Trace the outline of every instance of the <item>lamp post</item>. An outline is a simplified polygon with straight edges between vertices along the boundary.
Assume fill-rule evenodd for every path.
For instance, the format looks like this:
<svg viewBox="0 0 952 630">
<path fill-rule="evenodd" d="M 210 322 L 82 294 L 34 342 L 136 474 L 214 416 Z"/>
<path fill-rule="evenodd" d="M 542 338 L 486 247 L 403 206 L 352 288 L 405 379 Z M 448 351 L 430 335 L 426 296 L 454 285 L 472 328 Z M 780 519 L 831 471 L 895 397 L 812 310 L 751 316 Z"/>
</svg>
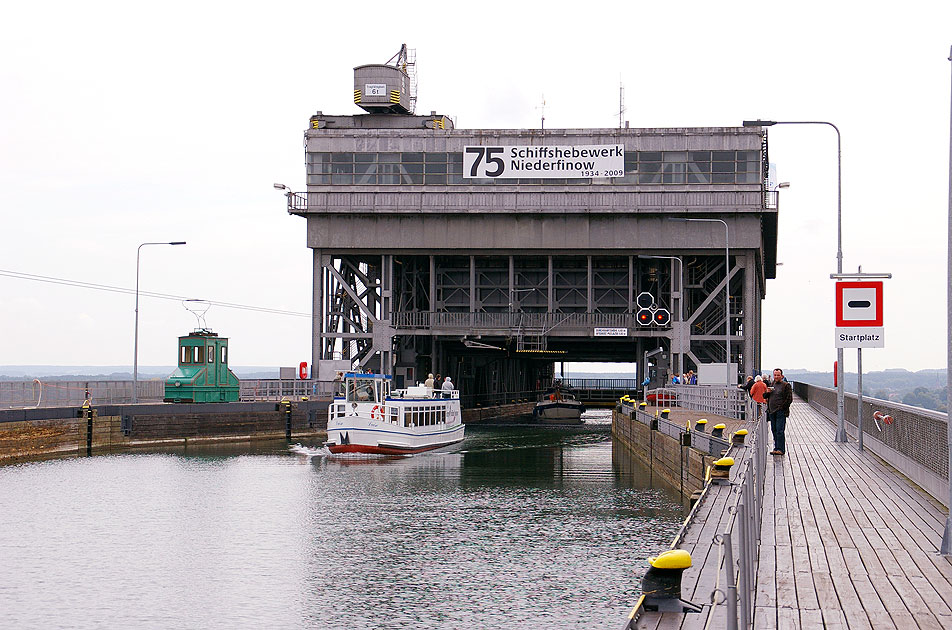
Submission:
<svg viewBox="0 0 952 630">
<path fill-rule="evenodd" d="M 824 121 L 768 121 L 758 120 L 746 120 L 741 124 L 745 127 L 767 127 L 777 125 L 826 125 L 833 128 L 837 136 L 837 177 L 838 181 L 837 204 L 837 274 L 843 273 L 842 234 L 842 182 L 841 135 L 837 126 L 830 122 Z M 838 426 L 835 442 L 847 442 L 847 436 L 845 426 L 844 363 L 844 348 L 837 348 L 837 404 Z"/>
<path fill-rule="evenodd" d="M 132 396 L 132 404 L 137 403 L 137 370 L 138 348 L 138 328 L 139 306 L 139 273 L 141 248 L 148 245 L 185 245 L 186 241 L 178 241 L 174 242 L 146 242 L 139 245 L 137 249 L 136 270 L 135 328 L 134 337 L 134 366 Z"/>
<path fill-rule="evenodd" d="M 725 383 L 731 386 L 730 377 L 731 354 L 730 333 L 730 298 L 729 289 L 730 275 L 729 252 L 729 228 L 727 223 L 723 219 L 705 218 L 670 218 L 669 221 L 686 222 L 713 222 L 723 224 L 725 229 L 725 340 L 726 354 Z"/>
<path fill-rule="evenodd" d="M 679 307 L 679 316 L 678 314 L 679 329 L 678 336 L 680 340 L 679 346 L 683 345 L 683 303 L 684 299 L 683 290 L 683 262 L 680 257 L 657 255 L 639 255 L 638 259 L 665 259 L 677 261 L 679 266 L 679 280 L 678 284 L 679 290 L 679 297 L 678 301 Z M 678 361 L 677 370 L 679 374 L 683 374 L 683 347 L 681 347 L 678 356 Z"/>
<path fill-rule="evenodd" d="M 952 127 L 950 129 L 949 195 L 948 208 L 949 215 L 948 232 L 948 248 L 947 252 L 948 264 L 947 289 L 947 312 L 952 313 Z M 952 555 L 952 421 L 947 421 L 949 461 L 950 496 L 949 499 L 950 513 L 947 519 L 940 551 L 942 555 Z M 947 317 L 947 392 L 952 392 L 952 314 Z M 950 48 L 950 54 L 948 61 L 952 62 L 952 48 Z M 950 400 L 947 395 L 947 408 L 950 408 Z M 950 124 L 952 124 L 952 109 L 950 109 Z M 952 408 L 948 415 L 952 420 Z M 949 104 L 952 106 L 952 99 Z"/>
</svg>

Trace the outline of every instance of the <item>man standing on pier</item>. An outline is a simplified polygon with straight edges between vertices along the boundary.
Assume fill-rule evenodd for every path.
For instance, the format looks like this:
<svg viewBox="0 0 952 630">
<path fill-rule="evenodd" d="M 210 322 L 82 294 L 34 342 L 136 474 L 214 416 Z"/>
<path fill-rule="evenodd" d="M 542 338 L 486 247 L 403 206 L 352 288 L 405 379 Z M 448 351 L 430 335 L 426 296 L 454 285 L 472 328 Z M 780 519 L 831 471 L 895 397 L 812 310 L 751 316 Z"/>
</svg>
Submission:
<svg viewBox="0 0 952 630">
<path fill-rule="evenodd" d="M 767 400 L 767 419 L 771 426 L 774 442 L 774 449 L 770 454 L 777 455 L 785 455 L 785 424 L 793 398 L 792 386 L 784 380 L 782 369 L 778 368 L 773 371 L 773 381 L 770 387 L 767 387 L 764 396 Z"/>
</svg>

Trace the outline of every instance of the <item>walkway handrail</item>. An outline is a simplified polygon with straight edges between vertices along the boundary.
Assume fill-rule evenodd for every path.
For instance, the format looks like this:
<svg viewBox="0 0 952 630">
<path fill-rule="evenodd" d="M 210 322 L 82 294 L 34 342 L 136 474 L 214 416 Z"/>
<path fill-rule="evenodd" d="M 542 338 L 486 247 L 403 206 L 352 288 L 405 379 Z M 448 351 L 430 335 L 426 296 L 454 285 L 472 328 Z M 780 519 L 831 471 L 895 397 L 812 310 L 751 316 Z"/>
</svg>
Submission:
<svg viewBox="0 0 952 630">
<path fill-rule="evenodd" d="M 864 446 L 910 478 L 943 504 L 948 502 L 949 459 L 948 454 L 948 414 L 870 397 L 863 395 Z M 812 407 L 825 411 L 827 415 L 836 413 L 836 390 L 795 381 L 793 385 L 796 395 L 808 402 Z M 851 431 L 857 430 L 858 404 L 856 395 L 847 393 L 844 407 L 847 426 Z M 888 421 L 880 421 L 873 416 L 877 410 L 889 416 Z"/>
<path fill-rule="evenodd" d="M 747 419 L 749 397 L 746 391 L 733 386 L 719 385 L 688 385 L 676 384 L 663 389 L 676 397 L 678 406 L 682 408 L 713 413 L 726 417 L 738 419 Z"/>
<path fill-rule="evenodd" d="M 725 587 L 723 601 L 716 602 L 717 589 L 712 594 L 712 604 L 708 615 L 713 615 L 717 606 L 725 605 L 728 630 L 753 627 L 754 617 L 754 601 L 757 588 L 757 577 L 766 467 L 766 423 L 758 420 L 753 435 L 753 439 L 747 446 L 742 470 L 733 481 L 733 492 L 738 494 L 734 504 L 728 507 L 731 515 L 722 533 L 718 535 Z M 735 548 L 738 552 L 735 559 Z"/>
</svg>

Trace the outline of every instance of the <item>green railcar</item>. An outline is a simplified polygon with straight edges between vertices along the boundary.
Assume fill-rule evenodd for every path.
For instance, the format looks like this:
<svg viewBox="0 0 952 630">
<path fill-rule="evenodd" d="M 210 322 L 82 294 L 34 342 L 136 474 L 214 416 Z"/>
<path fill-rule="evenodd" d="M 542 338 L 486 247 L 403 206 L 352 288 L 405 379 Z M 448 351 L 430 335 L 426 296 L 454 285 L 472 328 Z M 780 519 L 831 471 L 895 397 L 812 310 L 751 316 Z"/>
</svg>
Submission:
<svg viewBox="0 0 952 630">
<path fill-rule="evenodd" d="M 165 402 L 186 402 L 199 403 L 222 402 L 237 402 L 239 397 L 239 380 L 228 367 L 228 340 L 207 329 L 198 329 L 187 335 L 178 338 L 178 366 L 165 382 Z"/>
</svg>

